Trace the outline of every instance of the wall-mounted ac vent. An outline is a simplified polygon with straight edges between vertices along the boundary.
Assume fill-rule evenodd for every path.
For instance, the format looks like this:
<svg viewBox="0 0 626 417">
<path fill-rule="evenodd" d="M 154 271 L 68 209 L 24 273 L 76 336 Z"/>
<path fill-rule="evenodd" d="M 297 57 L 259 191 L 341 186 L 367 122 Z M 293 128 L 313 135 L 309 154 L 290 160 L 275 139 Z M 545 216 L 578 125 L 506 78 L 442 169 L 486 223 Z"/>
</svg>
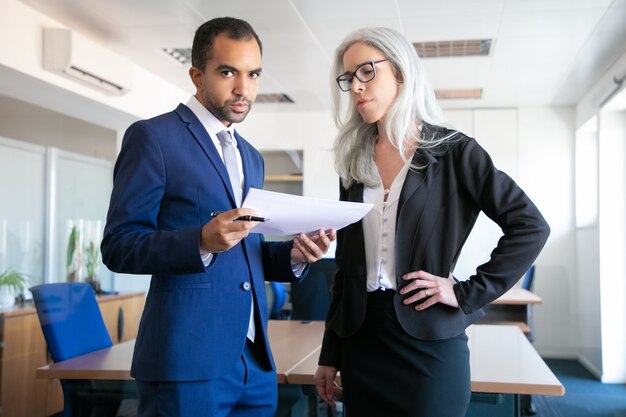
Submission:
<svg viewBox="0 0 626 417">
<path fill-rule="evenodd" d="M 44 69 L 62 74 L 87 85 L 97 88 L 110 94 L 120 95 L 129 91 L 132 84 L 132 65 L 129 61 L 67 29 L 61 28 L 45 28 L 43 40 L 43 65 Z"/>
<path fill-rule="evenodd" d="M 258 94 L 255 100 L 255 103 L 294 103 L 293 99 L 290 98 L 287 94 L 281 93 L 274 93 L 272 94 Z"/>
<path fill-rule="evenodd" d="M 436 97 L 441 100 L 450 99 L 480 99 L 482 96 L 482 89 L 477 88 L 475 89 L 436 89 L 435 92 Z"/>
<path fill-rule="evenodd" d="M 413 44 L 418 54 L 422 58 L 452 57 L 471 56 L 485 56 L 489 55 L 492 43 L 492 39 L 479 39 L 477 40 L 458 40 L 438 41 L 414 42 Z"/>
</svg>

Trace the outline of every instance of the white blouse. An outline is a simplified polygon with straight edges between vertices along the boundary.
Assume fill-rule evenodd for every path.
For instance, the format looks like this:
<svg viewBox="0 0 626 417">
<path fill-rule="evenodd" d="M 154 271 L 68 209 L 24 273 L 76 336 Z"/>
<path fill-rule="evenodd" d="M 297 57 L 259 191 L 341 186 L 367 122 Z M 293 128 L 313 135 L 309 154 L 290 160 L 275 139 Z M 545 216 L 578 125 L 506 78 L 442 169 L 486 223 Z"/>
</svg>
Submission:
<svg viewBox="0 0 626 417">
<path fill-rule="evenodd" d="M 384 190 L 382 181 L 376 187 L 364 187 L 363 199 L 365 203 L 371 203 L 375 205 L 362 221 L 364 236 L 367 273 L 367 292 L 389 289 L 396 290 L 395 232 L 399 197 L 410 165 L 406 164 L 395 177 L 389 190 Z M 387 201 L 383 200 L 387 193 Z"/>
</svg>

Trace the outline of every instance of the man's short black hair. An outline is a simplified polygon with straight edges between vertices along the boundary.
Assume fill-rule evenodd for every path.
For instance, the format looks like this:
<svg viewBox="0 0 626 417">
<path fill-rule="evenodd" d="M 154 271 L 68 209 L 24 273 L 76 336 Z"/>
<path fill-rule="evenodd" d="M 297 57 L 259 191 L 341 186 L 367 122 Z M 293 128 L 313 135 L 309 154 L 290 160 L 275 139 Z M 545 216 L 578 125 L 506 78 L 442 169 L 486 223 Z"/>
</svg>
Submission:
<svg viewBox="0 0 626 417">
<path fill-rule="evenodd" d="M 254 38 L 257 42 L 260 50 L 262 54 L 262 45 L 258 36 L 249 23 L 240 19 L 229 17 L 220 17 L 208 21 L 201 25 L 196 31 L 192 47 L 192 65 L 202 70 L 206 66 L 206 62 L 211 58 L 213 43 L 215 37 L 221 34 L 225 34 L 229 38 L 235 40 L 246 40 Z"/>
</svg>

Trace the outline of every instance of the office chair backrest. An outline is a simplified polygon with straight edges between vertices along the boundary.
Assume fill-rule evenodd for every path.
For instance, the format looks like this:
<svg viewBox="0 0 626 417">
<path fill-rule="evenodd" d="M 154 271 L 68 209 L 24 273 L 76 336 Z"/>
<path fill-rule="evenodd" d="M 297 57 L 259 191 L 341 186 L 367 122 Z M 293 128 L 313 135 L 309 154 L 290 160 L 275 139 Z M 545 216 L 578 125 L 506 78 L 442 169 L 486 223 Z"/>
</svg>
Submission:
<svg viewBox="0 0 626 417">
<path fill-rule="evenodd" d="M 112 342 L 105 325 L 92 288 L 88 283 L 52 283 L 39 285 L 30 288 L 44 336 L 53 361 L 58 362 L 101 349 L 112 346 Z"/>
<path fill-rule="evenodd" d="M 294 320 L 325 320 L 330 303 L 330 290 L 336 271 L 336 266 L 335 259 L 327 258 L 323 258 L 311 264 L 308 274 L 304 280 L 291 285 L 291 299 L 292 311 L 291 318 Z"/>
<path fill-rule="evenodd" d="M 522 284 L 522 288 L 528 290 L 528 291 L 532 291 L 533 282 L 535 269 L 535 265 L 532 265 L 528 270 L 525 275 Z"/>
<path fill-rule="evenodd" d="M 282 310 L 287 298 L 286 287 L 285 283 L 272 281 L 270 284 L 272 292 L 272 302 L 270 308 L 270 319 L 282 319 L 283 317 Z"/>
</svg>

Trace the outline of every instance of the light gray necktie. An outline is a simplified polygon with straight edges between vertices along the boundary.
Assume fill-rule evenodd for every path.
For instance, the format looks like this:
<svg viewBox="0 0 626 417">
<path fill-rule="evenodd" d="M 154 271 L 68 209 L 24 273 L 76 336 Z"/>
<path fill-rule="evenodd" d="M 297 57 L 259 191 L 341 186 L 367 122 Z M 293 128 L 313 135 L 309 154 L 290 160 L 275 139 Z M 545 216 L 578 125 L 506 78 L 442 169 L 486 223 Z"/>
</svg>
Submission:
<svg viewBox="0 0 626 417">
<path fill-rule="evenodd" d="M 216 134 L 219 140 L 222 148 L 224 163 L 227 170 L 236 201 L 237 207 L 241 207 L 242 190 L 241 179 L 240 179 L 235 147 L 234 143 L 229 131 L 224 130 Z"/>
<path fill-rule="evenodd" d="M 242 191 L 242 186 L 237 161 L 235 146 L 229 131 L 223 130 L 218 133 L 217 136 L 220 142 L 222 148 L 224 163 L 226 167 L 234 194 L 237 205 L 237 207 L 241 207 Z M 247 334 L 247 338 L 254 342 L 255 337 L 254 304 L 254 297 L 251 296 L 251 312 L 249 320 L 249 324 Z"/>
</svg>

